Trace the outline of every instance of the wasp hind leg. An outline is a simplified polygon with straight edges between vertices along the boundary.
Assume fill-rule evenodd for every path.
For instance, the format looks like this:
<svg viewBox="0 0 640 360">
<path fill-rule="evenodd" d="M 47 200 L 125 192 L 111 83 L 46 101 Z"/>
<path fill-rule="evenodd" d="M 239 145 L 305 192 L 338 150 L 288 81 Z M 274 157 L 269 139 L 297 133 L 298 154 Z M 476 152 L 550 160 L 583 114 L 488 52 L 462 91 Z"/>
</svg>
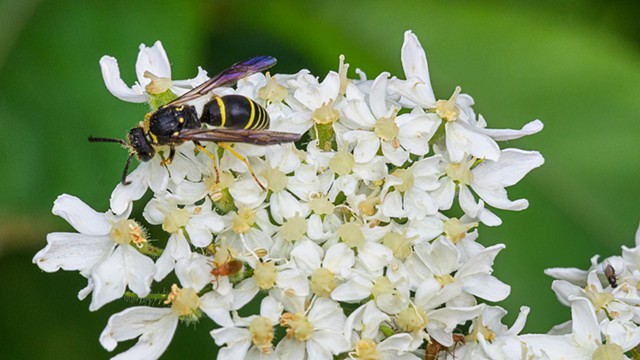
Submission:
<svg viewBox="0 0 640 360">
<path fill-rule="evenodd" d="M 259 180 L 255 174 L 246 157 L 245 157 L 233 149 L 230 145 L 226 143 L 220 142 L 218 145 L 231 153 L 231 154 L 244 163 L 255 181 L 263 191 L 267 191 L 267 189 Z"/>
<path fill-rule="evenodd" d="M 196 141 L 194 141 L 196 148 L 204 153 L 209 157 L 210 157 L 212 161 L 215 174 L 215 179 L 216 183 L 219 183 L 220 177 L 218 168 L 217 163 L 217 157 L 205 148 L 203 145 Z"/>
</svg>

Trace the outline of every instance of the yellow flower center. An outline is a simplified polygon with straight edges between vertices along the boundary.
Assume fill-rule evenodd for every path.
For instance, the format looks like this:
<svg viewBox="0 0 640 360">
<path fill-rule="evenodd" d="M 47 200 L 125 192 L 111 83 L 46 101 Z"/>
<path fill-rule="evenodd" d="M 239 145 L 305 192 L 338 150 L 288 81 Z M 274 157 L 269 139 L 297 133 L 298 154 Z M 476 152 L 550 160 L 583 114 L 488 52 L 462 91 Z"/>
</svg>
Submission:
<svg viewBox="0 0 640 360">
<path fill-rule="evenodd" d="M 312 273 L 310 281 L 311 283 L 311 289 L 313 293 L 321 297 L 329 297 L 331 293 L 337 286 L 334 274 L 329 270 L 325 268 L 318 268 Z"/>
<path fill-rule="evenodd" d="M 281 234 L 284 240 L 289 241 L 293 241 L 301 239 L 307 230 L 307 223 L 306 219 L 296 214 L 296 215 L 289 219 L 282 225 L 281 230 Z"/>
<path fill-rule="evenodd" d="M 270 320 L 265 317 L 260 316 L 253 319 L 250 324 L 248 330 L 250 331 L 253 344 L 265 355 L 270 355 L 272 352 L 272 343 L 274 336 L 274 330 Z"/>
<path fill-rule="evenodd" d="M 387 118 L 383 117 L 377 120 L 374 126 L 374 131 L 379 138 L 386 141 L 390 141 L 396 139 L 399 133 L 399 128 L 395 121 L 395 116 Z"/>
<path fill-rule="evenodd" d="M 171 309 L 173 313 L 180 317 L 195 318 L 199 317 L 200 312 L 199 309 L 201 302 L 195 290 L 191 288 L 185 288 L 181 289 L 175 284 L 173 284 L 170 292 L 164 304 L 171 304 Z"/>
<path fill-rule="evenodd" d="M 110 238 L 116 243 L 124 245 L 133 242 L 136 246 L 141 247 L 147 242 L 145 230 L 133 220 L 122 220 L 113 224 L 111 230 L 110 234 Z"/>
<path fill-rule="evenodd" d="M 355 351 L 350 354 L 352 358 L 360 360 L 382 360 L 383 356 L 377 351 L 377 346 L 375 342 L 371 339 L 367 338 L 362 338 L 364 339 L 359 340 L 355 347 Z"/>
<path fill-rule="evenodd" d="M 457 218 L 451 218 L 444 222 L 443 229 L 446 236 L 450 239 L 452 243 L 456 244 L 466 236 L 467 232 L 472 228 L 477 226 L 479 224 L 474 223 L 467 225 L 463 223 Z"/>
<path fill-rule="evenodd" d="M 460 111 L 456 104 L 456 99 L 462 89 L 457 85 L 454 92 L 449 100 L 438 100 L 436 103 L 436 114 L 446 121 L 454 121 L 458 119 Z"/>
<path fill-rule="evenodd" d="M 329 100 L 327 103 L 323 103 L 319 108 L 313 111 L 312 115 L 312 119 L 315 124 L 331 124 L 338 120 L 339 116 L 339 112 L 333 108 L 334 102 L 333 100 Z"/>
<path fill-rule="evenodd" d="M 324 215 L 333 213 L 335 206 L 326 196 L 318 195 L 320 196 L 312 196 L 308 203 L 310 210 L 319 215 Z"/>
<path fill-rule="evenodd" d="M 255 212 L 250 208 L 244 207 L 239 210 L 233 214 L 231 222 L 231 229 L 236 233 L 245 233 L 249 231 L 251 227 L 255 224 L 256 218 Z"/>
<path fill-rule="evenodd" d="M 409 332 L 414 332 L 418 331 L 422 329 L 427 325 L 428 321 L 426 313 L 421 309 L 417 308 L 413 306 L 410 306 L 402 310 L 401 310 L 397 317 L 396 322 L 400 328 L 404 331 Z"/>
<path fill-rule="evenodd" d="M 270 261 L 266 262 L 257 262 L 254 271 L 254 280 L 257 286 L 264 290 L 272 289 L 275 285 L 277 275 L 277 271 L 274 263 Z"/>
<path fill-rule="evenodd" d="M 175 233 L 187 224 L 190 218 L 190 214 L 187 209 L 181 208 L 174 208 L 166 215 L 163 221 L 162 226 L 163 230 L 169 233 Z"/>
<path fill-rule="evenodd" d="M 145 90 L 147 93 L 155 95 L 164 93 L 171 88 L 172 82 L 170 78 L 163 77 L 159 77 L 148 71 L 145 71 L 143 75 L 146 78 L 151 79 L 150 83 L 145 86 Z"/>
<path fill-rule="evenodd" d="M 414 185 L 414 178 L 412 170 L 410 169 L 397 169 L 390 174 L 395 177 L 400 179 L 403 183 L 396 185 L 394 185 L 395 189 L 403 193 L 411 189 Z"/>
<path fill-rule="evenodd" d="M 454 181 L 462 184 L 469 185 L 474 181 L 474 175 L 470 168 L 474 164 L 475 160 L 470 158 L 468 161 L 464 161 L 460 163 L 452 163 L 448 164 L 445 170 L 447 175 Z"/>
<path fill-rule="evenodd" d="M 355 248 L 359 247 L 363 245 L 365 240 L 364 234 L 363 234 L 361 229 L 361 225 L 355 222 L 349 222 L 344 224 L 343 224 L 338 228 L 337 233 L 344 243 L 351 248 Z"/>
<path fill-rule="evenodd" d="M 311 338 L 314 330 L 312 325 L 308 319 L 303 314 L 299 313 L 294 314 L 290 313 L 284 313 L 280 319 L 280 325 L 287 328 L 286 333 L 286 337 L 290 339 L 294 338 L 299 341 L 305 341 Z"/>
<path fill-rule="evenodd" d="M 263 170 L 262 174 L 266 179 L 268 184 L 267 188 L 273 192 L 278 192 L 283 191 L 286 187 L 288 183 L 288 179 L 285 173 L 278 169 L 273 169 L 268 167 Z"/>
<path fill-rule="evenodd" d="M 412 243 L 412 239 L 406 237 L 402 234 L 397 232 L 389 232 L 383 237 L 382 242 L 386 247 L 392 250 L 394 257 L 403 260 L 407 259 L 413 252 L 411 245 Z"/>
<path fill-rule="evenodd" d="M 283 86 L 277 83 L 275 76 L 273 78 L 268 72 L 266 75 L 266 85 L 258 89 L 258 97 L 262 99 L 267 100 L 274 102 L 281 102 L 288 94 L 288 90 Z"/>
<path fill-rule="evenodd" d="M 339 175 L 346 175 L 351 173 L 354 166 L 355 166 L 355 162 L 353 154 L 342 150 L 337 152 L 329 162 L 329 169 Z"/>
</svg>

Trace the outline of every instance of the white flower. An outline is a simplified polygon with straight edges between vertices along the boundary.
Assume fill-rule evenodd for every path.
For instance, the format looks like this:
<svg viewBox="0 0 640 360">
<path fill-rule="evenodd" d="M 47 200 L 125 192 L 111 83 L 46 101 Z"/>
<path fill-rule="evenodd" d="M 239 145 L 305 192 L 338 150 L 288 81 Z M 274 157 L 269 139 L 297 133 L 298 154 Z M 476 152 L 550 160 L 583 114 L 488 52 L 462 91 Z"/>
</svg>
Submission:
<svg viewBox="0 0 640 360">
<path fill-rule="evenodd" d="M 163 47 L 160 41 L 156 41 L 151 48 L 141 43 L 136 65 L 136 72 L 138 80 L 132 87 L 128 87 L 121 78 L 117 60 L 113 57 L 106 55 L 101 58 L 100 62 L 103 78 L 108 90 L 115 96 L 123 101 L 140 103 L 149 101 L 149 95 L 146 87 L 153 81 L 163 81 L 168 82 L 166 90 L 171 89 L 174 94 L 179 95 L 185 92 L 184 86 L 193 87 L 207 80 L 206 72 L 200 68 L 196 78 L 190 80 L 178 81 L 171 84 L 171 69 L 169 60 Z"/>
<path fill-rule="evenodd" d="M 461 89 L 457 87 L 450 99 L 436 101 L 430 82 L 426 56 L 424 51 L 416 36 L 410 31 L 406 31 L 402 52 L 402 62 L 406 80 L 391 79 L 390 84 L 391 88 L 406 99 L 415 106 L 435 112 L 445 124 L 446 138 L 446 149 L 452 161 L 459 162 L 467 155 L 471 155 L 477 158 L 497 161 L 500 156 L 500 150 L 495 140 L 503 140 L 512 139 L 542 131 L 542 123 L 537 120 L 526 125 L 520 130 L 501 130 L 485 129 L 486 123 L 483 118 L 477 119 L 472 109 L 473 99 L 468 95 L 460 93 Z"/>
<path fill-rule="evenodd" d="M 259 315 L 254 315 L 244 318 L 238 317 L 234 319 L 233 325 L 216 329 L 211 331 L 211 335 L 219 346 L 227 345 L 218 350 L 218 360 L 257 359 L 261 359 L 270 358 L 273 353 L 274 327 L 278 322 L 283 310 L 282 304 L 272 297 L 268 296 L 262 300 Z"/>
<path fill-rule="evenodd" d="M 590 359 L 593 353 L 602 343 L 601 335 L 596 316 L 590 302 L 585 298 L 574 297 L 570 299 L 572 314 L 572 318 L 571 333 L 562 335 L 528 334 L 519 336 L 526 344 L 532 356 L 538 357 L 545 356 L 551 359 Z"/>
<path fill-rule="evenodd" d="M 126 360 L 151 360 L 158 359 L 166 349 L 170 343 L 177 327 L 179 318 L 174 314 L 170 308 L 160 308 L 137 306 L 139 307 L 132 307 L 112 316 L 109 320 L 108 324 L 100 336 L 100 342 L 105 349 L 113 351 L 119 342 L 130 340 L 139 336 L 138 342 L 131 348 L 125 352 L 111 359 Z"/>
<path fill-rule="evenodd" d="M 513 185 L 520 181 L 527 173 L 544 163 L 544 159 L 539 152 L 514 149 L 506 149 L 502 151 L 498 161 L 485 160 L 476 165 L 478 159 L 468 156 L 461 162 L 455 162 L 449 159 L 445 153 L 441 154 L 444 161 L 441 165 L 444 169 L 445 176 L 440 178 L 441 186 L 433 194 L 441 209 L 447 209 L 451 207 L 455 193 L 456 184 L 459 188 L 458 199 L 461 207 L 467 216 L 473 219 L 477 219 L 489 226 L 496 226 L 501 224 L 501 219 L 484 207 L 485 202 L 493 207 L 505 210 L 519 211 L 528 208 L 528 203 L 527 199 L 509 200 L 505 188 Z M 476 200 L 471 190 L 477 194 L 480 200 Z"/>
<path fill-rule="evenodd" d="M 298 359 L 308 358 L 313 359 L 332 359 L 336 355 L 349 350 L 349 344 L 343 333 L 343 329 L 346 318 L 341 307 L 334 301 L 324 298 L 315 298 L 309 309 L 287 309 L 290 311 L 284 313 L 280 319 L 280 324 L 287 329 L 287 335 L 278 344 L 276 348 L 276 354 L 283 358 Z"/>
<path fill-rule="evenodd" d="M 98 213 L 79 199 L 69 195 L 60 195 L 54 203 L 53 213 L 66 219 L 79 233 L 50 233 L 47 237 L 48 245 L 36 254 L 33 260 L 43 271 L 54 272 L 61 268 L 65 270 L 76 270 L 89 279 L 89 285 L 79 294 L 80 298 L 84 298 L 88 293 L 93 292 L 90 310 L 96 310 L 105 304 L 123 296 L 127 286 L 139 296 L 144 297 L 149 294 L 155 268 L 152 260 L 138 251 L 135 246 L 144 246 L 146 241 L 144 232 L 138 224 L 132 220 L 127 220 L 129 211 L 117 216 L 110 212 Z"/>
<path fill-rule="evenodd" d="M 184 288 L 180 288 L 174 284 L 165 304 L 171 304 L 170 308 L 160 308 L 141 306 L 129 308 L 110 317 L 107 325 L 100 336 L 100 342 L 105 349 L 112 352 L 119 342 L 130 340 L 138 338 L 137 343 L 129 349 L 113 358 L 122 360 L 155 359 L 159 358 L 169 345 L 175 332 L 179 320 L 184 319 L 188 321 L 193 321 L 199 317 L 199 309 L 203 300 L 196 294 L 212 276 L 210 275 L 202 265 L 203 257 L 195 256 L 181 263 L 175 272 Z"/>
</svg>

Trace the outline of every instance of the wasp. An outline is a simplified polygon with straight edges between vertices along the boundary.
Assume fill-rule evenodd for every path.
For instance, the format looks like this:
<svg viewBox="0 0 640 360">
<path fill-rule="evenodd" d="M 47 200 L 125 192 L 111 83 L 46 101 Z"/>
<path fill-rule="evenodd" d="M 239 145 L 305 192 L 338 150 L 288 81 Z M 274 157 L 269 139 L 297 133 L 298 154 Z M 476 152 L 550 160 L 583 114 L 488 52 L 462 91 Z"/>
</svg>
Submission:
<svg viewBox="0 0 640 360">
<path fill-rule="evenodd" d="M 215 88 L 225 85 L 230 86 L 245 77 L 268 69 L 275 65 L 276 59 L 269 56 L 260 56 L 234 64 L 213 77 L 147 115 L 143 122 L 129 130 L 126 140 L 89 136 L 89 142 L 111 142 L 118 143 L 128 148 L 130 153 L 120 180 L 123 185 L 129 184 L 126 178 L 133 157 L 144 162 L 151 160 L 156 154 L 156 146 L 169 145 L 169 154 L 167 159 L 163 159 L 162 165 L 170 163 L 175 155 L 175 147 L 187 141 L 193 141 L 198 149 L 211 157 L 217 174 L 215 156 L 205 149 L 200 142 L 214 142 L 244 162 L 251 174 L 262 190 L 267 190 L 260 182 L 251 168 L 247 159 L 232 149 L 228 143 L 245 143 L 259 145 L 267 145 L 294 142 L 300 139 L 300 134 L 268 130 L 270 121 L 266 110 L 248 97 L 237 95 L 214 96 L 204 106 L 200 117 L 193 105 L 189 105 L 189 102 L 211 93 Z M 215 127 L 210 129 L 207 125 Z"/>
</svg>

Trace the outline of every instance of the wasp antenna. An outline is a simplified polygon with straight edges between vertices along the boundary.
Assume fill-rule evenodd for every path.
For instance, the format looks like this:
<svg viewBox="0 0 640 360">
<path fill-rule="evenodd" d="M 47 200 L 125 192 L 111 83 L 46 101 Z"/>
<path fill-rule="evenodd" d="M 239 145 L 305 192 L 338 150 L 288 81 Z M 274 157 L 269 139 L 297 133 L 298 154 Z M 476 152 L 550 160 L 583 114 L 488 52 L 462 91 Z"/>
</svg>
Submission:
<svg viewBox="0 0 640 360">
<path fill-rule="evenodd" d="M 131 162 L 134 155 L 132 154 L 130 154 L 127 159 L 122 175 L 121 182 L 124 185 L 128 185 L 132 182 L 126 180 Z"/>
<path fill-rule="evenodd" d="M 95 137 L 89 136 L 88 139 L 89 142 L 105 142 L 116 143 L 127 146 L 126 145 L 128 144 L 123 140 L 121 139 L 107 138 Z"/>
</svg>

